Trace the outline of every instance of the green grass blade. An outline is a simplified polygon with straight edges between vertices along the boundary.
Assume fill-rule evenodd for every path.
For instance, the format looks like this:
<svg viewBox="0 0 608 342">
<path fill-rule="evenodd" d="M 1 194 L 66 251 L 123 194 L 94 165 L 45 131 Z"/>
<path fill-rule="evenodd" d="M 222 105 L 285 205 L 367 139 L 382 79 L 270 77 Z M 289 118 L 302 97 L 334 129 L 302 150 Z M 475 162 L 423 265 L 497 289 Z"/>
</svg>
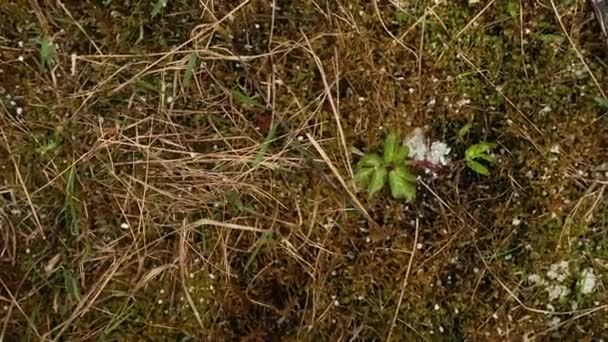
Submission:
<svg viewBox="0 0 608 342">
<path fill-rule="evenodd" d="M 66 225 L 70 228 L 72 234 L 76 236 L 80 233 L 79 228 L 79 224 L 78 215 L 74 199 L 75 199 L 75 192 L 76 174 L 75 169 L 73 166 L 67 174 L 66 181 L 66 190 L 65 201 L 63 211 L 64 216 Z"/>
<path fill-rule="evenodd" d="M 269 148 L 271 143 L 274 138 L 275 137 L 278 125 L 274 124 L 269 130 L 267 135 L 261 145 L 260 148 L 256 154 L 254 159 L 250 162 L 254 166 L 256 166 L 261 163 Z"/>
<path fill-rule="evenodd" d="M 199 57 L 195 54 L 197 53 L 192 53 L 189 58 L 186 67 L 183 78 L 183 84 L 186 88 L 190 85 L 193 75 L 194 70 L 197 64 L 198 58 Z"/>
<path fill-rule="evenodd" d="M 272 240 L 272 233 L 270 232 L 265 232 L 257 243 L 254 249 L 250 255 L 249 256 L 247 260 L 243 270 L 243 274 L 246 274 L 249 268 L 259 253 L 259 252 L 264 245 Z"/>
<path fill-rule="evenodd" d="M 251 97 L 243 93 L 238 90 L 235 89 L 231 91 L 231 95 L 234 101 L 238 104 L 252 106 L 250 107 L 265 108 L 260 103 Z"/>
<path fill-rule="evenodd" d="M 608 99 L 601 97 L 594 97 L 594 102 L 602 109 L 606 111 L 608 111 Z"/>
</svg>

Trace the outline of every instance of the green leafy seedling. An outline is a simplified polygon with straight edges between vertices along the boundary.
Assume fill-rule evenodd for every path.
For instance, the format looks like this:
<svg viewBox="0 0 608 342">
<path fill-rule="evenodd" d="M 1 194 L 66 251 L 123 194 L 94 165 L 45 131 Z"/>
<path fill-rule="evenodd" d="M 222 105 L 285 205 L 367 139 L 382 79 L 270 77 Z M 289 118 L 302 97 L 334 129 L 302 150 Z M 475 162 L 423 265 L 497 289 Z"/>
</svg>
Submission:
<svg viewBox="0 0 608 342">
<path fill-rule="evenodd" d="M 473 171 L 478 174 L 486 176 L 490 175 L 488 168 L 479 161 L 484 161 L 490 164 L 495 164 L 495 158 L 487 153 L 492 149 L 496 147 L 496 144 L 484 142 L 481 142 L 470 146 L 465 152 L 465 161 L 467 166 Z"/>
<path fill-rule="evenodd" d="M 409 203 L 415 199 L 416 191 L 416 178 L 406 167 L 405 162 L 409 154 L 409 149 L 400 143 L 400 138 L 396 133 L 392 132 L 387 135 L 384 144 L 382 157 L 375 153 L 367 153 L 357 164 L 354 180 L 355 184 L 359 187 L 367 189 L 368 195 L 371 198 L 383 189 L 388 181 L 393 199 L 404 199 Z"/>
</svg>

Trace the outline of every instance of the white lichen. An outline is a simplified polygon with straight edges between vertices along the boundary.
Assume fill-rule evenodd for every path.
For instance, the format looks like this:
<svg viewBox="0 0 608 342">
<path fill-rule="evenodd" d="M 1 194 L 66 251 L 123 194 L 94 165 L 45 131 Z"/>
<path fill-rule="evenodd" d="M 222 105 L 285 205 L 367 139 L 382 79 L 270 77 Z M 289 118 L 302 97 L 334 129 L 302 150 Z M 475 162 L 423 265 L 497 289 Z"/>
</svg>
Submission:
<svg viewBox="0 0 608 342">
<path fill-rule="evenodd" d="M 426 159 L 427 147 L 424 133 L 421 128 L 416 128 L 407 136 L 405 140 L 405 144 L 409 149 L 409 157 L 415 160 L 421 161 Z"/>
<path fill-rule="evenodd" d="M 588 268 L 582 271 L 581 278 L 579 281 L 579 287 L 581 294 L 588 295 L 586 294 L 590 294 L 594 291 L 596 284 L 597 280 L 597 276 L 594 274 L 594 270 L 592 268 Z"/>
<path fill-rule="evenodd" d="M 427 154 L 427 160 L 433 164 L 438 165 L 447 165 L 448 159 L 447 157 L 451 151 L 451 149 L 446 143 L 438 141 L 434 141 L 431 145 L 429 150 Z"/>
<path fill-rule="evenodd" d="M 416 128 L 405 139 L 404 143 L 409 149 L 409 157 L 414 160 L 421 161 L 426 161 L 433 165 L 444 166 L 449 162 L 448 156 L 452 149 L 445 143 L 440 141 L 434 141 L 429 144 L 425 136 L 424 131 L 420 128 Z"/>
<path fill-rule="evenodd" d="M 570 289 L 567 287 L 563 285 L 551 285 L 546 288 L 548 295 L 549 300 L 552 301 L 558 300 L 567 297 L 570 293 Z"/>
<path fill-rule="evenodd" d="M 542 277 L 537 274 L 532 274 L 528 275 L 528 283 L 532 285 L 540 285 L 544 284 L 544 279 L 543 281 Z"/>
<path fill-rule="evenodd" d="M 569 263 L 566 261 L 561 261 L 561 262 L 550 265 L 550 269 L 547 273 L 547 277 L 560 283 L 561 283 L 568 277 L 570 273 L 569 268 Z"/>
</svg>

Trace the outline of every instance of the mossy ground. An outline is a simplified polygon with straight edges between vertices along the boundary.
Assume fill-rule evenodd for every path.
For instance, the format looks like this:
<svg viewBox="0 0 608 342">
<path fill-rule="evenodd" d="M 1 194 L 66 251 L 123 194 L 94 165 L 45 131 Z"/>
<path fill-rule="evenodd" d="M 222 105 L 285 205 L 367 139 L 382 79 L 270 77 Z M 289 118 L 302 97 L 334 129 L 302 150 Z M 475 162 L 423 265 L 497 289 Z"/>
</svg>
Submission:
<svg viewBox="0 0 608 342">
<path fill-rule="evenodd" d="M 489 1 L 470 6 L 467 1 L 164 1 L 98 1 L 5 1 L 0 4 L 0 229 L 0 340 L 178 340 L 308 341 L 377 340 L 413 341 L 564 340 L 598 341 L 608 337 L 606 274 L 608 267 L 607 145 L 608 119 L 593 98 L 602 97 L 608 77 L 607 51 L 589 5 L 582 1 Z M 422 171 L 418 199 L 410 205 L 391 199 L 387 191 L 369 201 L 361 191 L 356 196 L 371 217 L 367 218 L 351 198 L 350 170 L 360 152 L 377 150 L 389 128 L 404 134 L 423 126 L 431 138 L 445 141 L 453 148 L 453 164 L 431 176 Z M 461 162 L 466 147 L 483 140 L 497 143 L 497 161 L 489 177 L 474 175 Z M 545 286 L 531 284 L 529 275 L 545 276 L 551 265 L 568 260 L 571 274 L 562 283 L 571 293 L 551 302 Z M 580 293 L 582 269 L 593 268 L 598 280 L 592 294 Z M 40 58 L 42 36 L 56 43 L 49 67 Z M 473 129 L 464 137 L 458 137 L 459 128 L 470 122 Z"/>
</svg>

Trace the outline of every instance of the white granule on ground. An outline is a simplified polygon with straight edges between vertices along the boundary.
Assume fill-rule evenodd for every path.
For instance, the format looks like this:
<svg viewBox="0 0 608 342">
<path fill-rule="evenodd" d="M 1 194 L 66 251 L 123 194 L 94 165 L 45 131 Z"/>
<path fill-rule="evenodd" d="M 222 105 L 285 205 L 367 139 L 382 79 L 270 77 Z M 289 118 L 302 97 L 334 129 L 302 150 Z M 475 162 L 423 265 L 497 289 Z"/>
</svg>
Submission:
<svg viewBox="0 0 608 342">
<path fill-rule="evenodd" d="M 407 136 L 404 143 L 409 149 L 409 157 L 414 160 L 421 161 L 426 161 L 434 165 L 446 166 L 449 161 L 448 156 L 452 149 L 445 143 L 440 141 L 434 141 L 429 145 L 425 136 L 424 131 L 420 128 L 416 128 Z"/>
<path fill-rule="evenodd" d="M 570 291 L 571 290 L 567 287 L 563 285 L 551 285 L 546 288 L 548 295 L 549 300 L 552 301 L 560 299 L 565 297 L 569 295 Z"/>
<path fill-rule="evenodd" d="M 550 265 L 550 269 L 547 273 L 547 277 L 551 279 L 561 283 L 562 282 L 568 277 L 570 273 L 569 270 L 569 263 L 566 261 L 561 261 L 561 262 Z"/>
<path fill-rule="evenodd" d="M 594 270 L 590 268 L 586 268 L 588 269 L 583 270 L 580 281 L 580 290 L 582 294 L 589 294 L 593 292 L 595 288 L 597 277 L 594 273 Z"/>
</svg>

